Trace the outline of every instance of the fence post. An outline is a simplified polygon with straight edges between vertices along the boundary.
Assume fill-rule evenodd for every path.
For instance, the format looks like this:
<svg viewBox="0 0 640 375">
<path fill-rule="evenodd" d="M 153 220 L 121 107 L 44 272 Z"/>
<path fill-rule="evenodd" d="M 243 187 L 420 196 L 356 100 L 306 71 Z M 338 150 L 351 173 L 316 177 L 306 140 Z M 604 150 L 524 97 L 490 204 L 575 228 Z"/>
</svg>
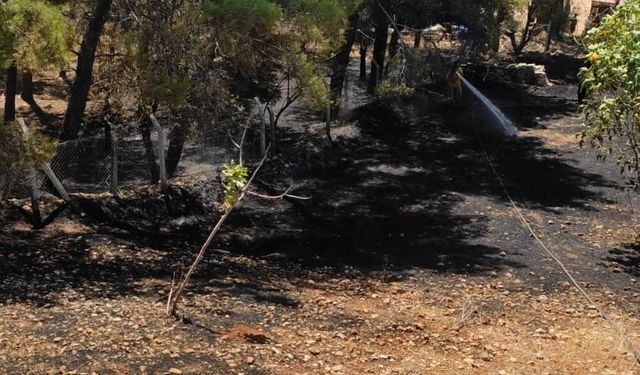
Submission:
<svg viewBox="0 0 640 375">
<path fill-rule="evenodd" d="M 42 218 L 39 206 L 39 198 L 40 196 L 37 178 L 36 171 L 33 161 L 30 161 L 29 174 L 29 180 L 31 187 L 31 201 L 34 223 L 36 227 L 40 227 L 42 224 Z M 24 142 L 27 147 L 29 144 L 28 130 L 26 124 L 22 118 L 17 119 L 19 125 L 22 132 Z"/>
<path fill-rule="evenodd" d="M 260 122 L 260 157 L 264 157 L 266 153 L 266 137 L 267 139 L 266 130 L 266 124 L 264 120 L 264 116 L 261 115 L 260 108 L 261 103 L 257 97 L 254 97 L 253 101 L 254 107 L 252 108 L 252 112 L 251 116 L 250 121 L 254 119 L 254 118 L 258 118 Z M 240 146 L 242 147 L 242 143 Z M 242 163 L 242 161 L 239 162 Z"/>
<path fill-rule="evenodd" d="M 545 55 L 548 54 L 551 43 L 551 39 L 552 35 L 551 32 L 552 22 L 549 22 L 549 23 L 546 28 L 546 35 L 544 49 L 544 53 Z"/>
<path fill-rule="evenodd" d="M 330 100 L 329 100 L 326 107 L 325 129 L 325 132 L 329 142 L 332 142 L 331 132 L 332 112 L 332 104 Z"/>
<path fill-rule="evenodd" d="M 118 193 L 118 148 L 117 137 L 115 132 L 111 132 L 111 149 L 112 153 L 111 164 L 111 182 L 110 191 L 112 195 L 116 196 Z"/>
<path fill-rule="evenodd" d="M 7 173 L 6 178 L 5 176 L 6 182 L 4 185 L 4 190 L 0 196 L 0 202 L 4 202 L 8 199 L 10 194 L 13 189 L 14 184 L 17 177 L 15 173 Z"/>
<path fill-rule="evenodd" d="M 64 187 L 53 171 L 50 167 L 48 163 L 44 162 L 42 165 L 42 169 L 53 184 L 54 187 L 65 201 L 72 203 L 69 195 Z"/>
<path fill-rule="evenodd" d="M 339 120 L 345 121 L 348 119 L 350 100 L 350 95 L 349 88 L 350 90 L 349 84 L 350 86 L 349 77 L 349 73 L 347 68 L 345 68 L 344 77 L 342 101 L 341 99 L 342 118 Z"/>
<path fill-rule="evenodd" d="M 167 185 L 166 163 L 166 159 L 165 155 L 166 147 L 165 130 L 159 123 L 156 117 L 153 114 L 149 116 L 151 120 L 158 132 L 158 149 L 159 167 L 159 171 L 161 191 L 166 191 Z"/>
</svg>

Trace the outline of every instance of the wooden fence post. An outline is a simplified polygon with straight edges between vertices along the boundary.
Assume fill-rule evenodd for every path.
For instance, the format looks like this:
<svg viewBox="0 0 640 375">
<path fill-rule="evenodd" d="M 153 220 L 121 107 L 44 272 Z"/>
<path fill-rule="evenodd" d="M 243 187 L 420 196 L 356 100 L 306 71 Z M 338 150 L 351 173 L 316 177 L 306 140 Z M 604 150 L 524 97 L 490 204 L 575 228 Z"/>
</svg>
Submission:
<svg viewBox="0 0 640 375">
<path fill-rule="evenodd" d="M 166 191 L 167 185 L 166 162 L 166 142 L 165 129 L 161 126 L 156 117 L 152 114 L 150 118 L 154 126 L 158 132 L 158 144 L 159 172 L 161 191 Z"/>
<path fill-rule="evenodd" d="M 63 199 L 71 204 L 71 198 L 62 184 L 53 171 L 50 167 L 48 163 L 44 162 L 41 166 L 43 170 L 52 183 L 54 187 L 58 192 Z"/>
<path fill-rule="evenodd" d="M 546 35 L 544 49 L 544 53 L 545 55 L 548 54 L 550 48 L 552 33 L 551 35 L 552 22 L 549 22 L 549 23 L 546 28 Z"/>
<path fill-rule="evenodd" d="M 42 218 L 39 206 L 39 201 L 40 195 L 36 171 L 33 161 L 29 161 L 29 180 L 31 187 L 31 200 L 32 210 L 34 221 L 35 227 L 40 227 L 42 224 Z M 28 130 L 26 124 L 22 118 L 18 118 L 17 120 L 21 129 L 25 145 L 28 146 L 30 142 L 28 134 Z"/>
<path fill-rule="evenodd" d="M 110 191 L 112 195 L 116 196 L 118 193 L 118 148 L 117 137 L 115 132 L 111 132 L 111 152 L 112 156 L 111 161 L 111 180 Z"/>
<path fill-rule="evenodd" d="M 253 102 L 254 102 L 254 106 L 252 110 L 253 112 L 250 121 L 254 119 L 254 118 L 258 118 L 260 125 L 260 153 L 261 157 L 264 157 L 266 153 L 267 135 L 266 123 L 262 112 L 260 112 L 261 102 L 257 97 L 254 97 Z"/>
</svg>

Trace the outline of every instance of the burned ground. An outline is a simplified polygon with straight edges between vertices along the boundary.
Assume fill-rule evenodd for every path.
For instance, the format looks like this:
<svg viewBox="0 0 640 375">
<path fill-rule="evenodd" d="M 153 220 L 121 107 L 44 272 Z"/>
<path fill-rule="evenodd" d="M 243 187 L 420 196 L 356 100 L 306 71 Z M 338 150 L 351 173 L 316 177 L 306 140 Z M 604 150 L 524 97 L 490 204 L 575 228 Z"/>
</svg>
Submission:
<svg viewBox="0 0 640 375">
<path fill-rule="evenodd" d="M 518 139 L 498 139 L 483 131 L 483 113 L 470 99 L 458 105 L 446 104 L 440 96 L 429 93 L 401 103 L 372 103 L 355 110 L 352 126 L 359 137 L 341 138 L 332 146 L 316 138 L 302 137 L 290 126 L 283 137 L 282 154 L 267 164 L 256 186 L 261 193 L 275 193 L 293 182 L 296 193 L 313 199 L 276 202 L 251 199 L 234 212 L 193 281 L 182 308 L 190 322 L 177 322 L 165 317 L 164 306 L 173 274 L 189 262 L 218 214 L 210 185 L 176 186 L 164 197 L 152 189 L 132 193 L 115 201 L 107 196 L 79 196 L 87 214 L 81 217 L 68 211 L 47 228 L 34 232 L 13 207 L 9 209 L 0 236 L 0 369 L 7 373 L 163 373 L 172 369 L 186 374 L 445 373 L 634 373 L 634 364 L 616 336 L 569 284 L 517 219 L 485 156 L 485 150 L 511 195 L 531 224 L 595 297 L 623 326 L 638 344 L 638 251 L 633 243 L 638 196 L 610 164 L 597 163 L 592 151 L 577 149 L 574 142 L 579 123 L 572 86 L 539 89 L 482 87 L 521 127 Z"/>
</svg>

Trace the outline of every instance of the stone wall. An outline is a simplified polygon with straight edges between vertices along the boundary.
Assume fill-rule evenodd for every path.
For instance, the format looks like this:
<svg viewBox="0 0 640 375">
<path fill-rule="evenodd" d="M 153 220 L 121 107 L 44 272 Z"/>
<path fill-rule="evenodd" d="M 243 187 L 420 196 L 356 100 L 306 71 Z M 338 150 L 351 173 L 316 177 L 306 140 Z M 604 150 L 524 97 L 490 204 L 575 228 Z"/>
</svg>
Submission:
<svg viewBox="0 0 640 375">
<path fill-rule="evenodd" d="M 483 64 L 466 67 L 465 75 L 472 80 L 476 80 L 491 83 L 527 85 L 543 87 L 551 86 L 547 76 L 546 70 L 544 65 L 521 63 L 516 63 L 512 64 Z"/>
</svg>

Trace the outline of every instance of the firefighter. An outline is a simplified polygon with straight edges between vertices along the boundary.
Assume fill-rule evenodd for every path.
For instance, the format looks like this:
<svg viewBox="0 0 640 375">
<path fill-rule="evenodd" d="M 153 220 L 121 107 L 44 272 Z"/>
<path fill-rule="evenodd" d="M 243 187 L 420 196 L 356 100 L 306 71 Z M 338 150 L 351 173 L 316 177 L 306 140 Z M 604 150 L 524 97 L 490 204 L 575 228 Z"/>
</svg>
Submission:
<svg viewBox="0 0 640 375">
<path fill-rule="evenodd" d="M 452 103 L 455 103 L 461 100 L 462 96 L 462 87 L 460 75 L 464 72 L 457 62 L 454 62 L 451 66 L 448 72 L 447 77 L 449 93 L 450 98 Z"/>
</svg>

